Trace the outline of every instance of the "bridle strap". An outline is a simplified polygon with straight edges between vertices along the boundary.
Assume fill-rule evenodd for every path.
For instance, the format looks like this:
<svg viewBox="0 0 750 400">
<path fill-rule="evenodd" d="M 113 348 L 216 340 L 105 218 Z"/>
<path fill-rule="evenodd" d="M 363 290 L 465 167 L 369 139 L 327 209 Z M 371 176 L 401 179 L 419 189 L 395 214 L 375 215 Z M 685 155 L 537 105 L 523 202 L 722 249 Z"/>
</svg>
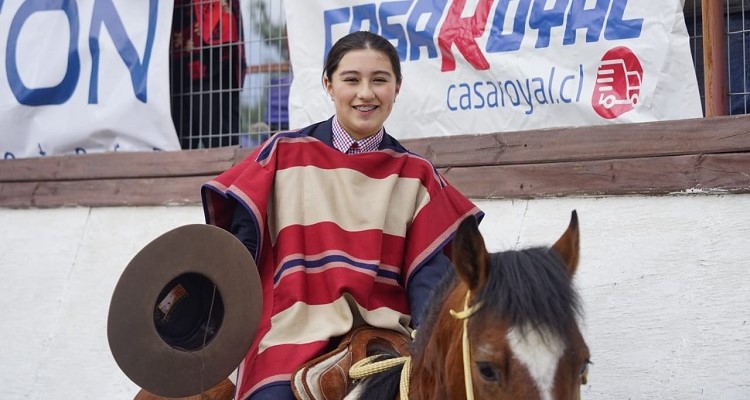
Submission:
<svg viewBox="0 0 750 400">
<path fill-rule="evenodd" d="M 474 400 L 474 396 L 473 383 L 471 373 L 471 361 L 468 334 L 468 318 L 472 316 L 481 306 L 481 302 L 477 303 L 470 307 L 469 306 L 471 291 L 469 290 L 466 294 L 464 302 L 464 306 L 463 310 L 458 312 L 450 309 L 450 314 L 455 318 L 463 321 L 462 338 L 462 350 L 464 370 L 464 377 L 467 400 Z"/>
</svg>

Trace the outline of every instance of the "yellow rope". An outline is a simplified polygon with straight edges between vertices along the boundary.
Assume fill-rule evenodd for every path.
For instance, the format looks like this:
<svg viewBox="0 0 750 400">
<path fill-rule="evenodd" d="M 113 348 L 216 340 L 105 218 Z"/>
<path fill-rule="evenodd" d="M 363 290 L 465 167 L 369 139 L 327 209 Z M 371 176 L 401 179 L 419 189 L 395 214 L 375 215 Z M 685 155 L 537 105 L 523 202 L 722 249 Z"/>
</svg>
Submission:
<svg viewBox="0 0 750 400">
<path fill-rule="evenodd" d="M 349 374 L 350 378 L 356 380 L 365 378 L 403 364 L 403 367 L 400 378 L 400 398 L 403 400 L 408 400 L 409 379 L 411 367 L 411 357 L 401 357 L 376 361 L 380 356 L 375 355 L 365 358 L 355 363 L 350 367 Z"/>
<path fill-rule="evenodd" d="M 472 316 L 481 306 L 481 302 L 479 302 L 470 307 L 469 308 L 470 291 L 467 291 L 464 303 L 464 309 L 460 311 L 449 310 L 451 315 L 455 318 L 463 321 L 462 343 L 462 347 L 464 370 L 464 377 L 467 400 L 474 400 L 473 384 L 471 375 L 470 354 L 470 350 L 468 336 L 468 318 Z"/>
<path fill-rule="evenodd" d="M 396 366 L 404 364 L 409 357 L 402 357 L 378 361 L 374 361 L 381 356 L 371 356 L 361 360 L 352 365 L 349 371 L 349 375 L 351 379 L 358 380 L 387 370 Z"/>
<path fill-rule="evenodd" d="M 400 400 L 408 400 L 409 385 L 410 381 L 411 361 L 411 357 L 406 357 L 405 363 L 401 373 L 400 388 Z"/>
</svg>

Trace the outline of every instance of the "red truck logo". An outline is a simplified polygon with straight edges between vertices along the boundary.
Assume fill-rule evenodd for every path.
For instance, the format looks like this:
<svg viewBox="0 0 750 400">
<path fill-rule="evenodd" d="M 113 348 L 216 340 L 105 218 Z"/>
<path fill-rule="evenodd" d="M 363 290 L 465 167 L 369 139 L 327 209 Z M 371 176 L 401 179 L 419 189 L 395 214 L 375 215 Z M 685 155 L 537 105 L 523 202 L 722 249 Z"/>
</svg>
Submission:
<svg viewBox="0 0 750 400">
<path fill-rule="evenodd" d="M 621 46 L 611 49 L 603 56 L 597 72 L 596 82 L 592 96 L 592 105 L 597 114 L 606 119 L 613 119 L 631 110 L 639 104 L 640 89 L 643 76 L 643 69 L 637 57 L 629 48 Z"/>
</svg>

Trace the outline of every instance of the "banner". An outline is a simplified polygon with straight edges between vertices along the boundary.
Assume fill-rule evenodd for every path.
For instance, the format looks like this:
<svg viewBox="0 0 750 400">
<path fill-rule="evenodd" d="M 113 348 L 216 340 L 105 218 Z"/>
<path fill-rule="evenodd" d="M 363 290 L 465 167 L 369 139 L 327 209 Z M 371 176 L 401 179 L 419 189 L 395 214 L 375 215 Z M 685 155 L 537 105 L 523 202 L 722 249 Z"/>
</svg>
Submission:
<svg viewBox="0 0 750 400">
<path fill-rule="evenodd" d="M 512 131 L 557 127 L 696 118 L 702 117 L 701 104 L 680 0 L 404 0 L 389 1 L 357 0 L 287 0 L 285 4 L 290 51 L 294 78 L 290 91 L 290 127 L 295 128 L 333 116 L 334 108 L 321 83 L 324 58 L 334 42 L 349 32 L 368 29 L 392 41 L 400 56 L 404 80 L 393 111 L 385 126 L 396 138 L 405 138 Z"/>
<path fill-rule="evenodd" d="M 119 151 L 180 150 L 170 112 L 168 55 L 173 4 L 172 0 L 48 0 L 42 1 L 0 0 L 0 154 L 6 159 L 56 155 Z"/>
</svg>

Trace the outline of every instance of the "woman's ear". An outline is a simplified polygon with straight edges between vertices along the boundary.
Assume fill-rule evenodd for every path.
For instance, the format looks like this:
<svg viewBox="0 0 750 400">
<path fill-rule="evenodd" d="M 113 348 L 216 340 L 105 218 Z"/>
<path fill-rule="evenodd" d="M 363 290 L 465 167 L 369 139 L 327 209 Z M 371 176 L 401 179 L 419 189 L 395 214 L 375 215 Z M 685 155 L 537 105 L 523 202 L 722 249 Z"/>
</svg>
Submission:
<svg viewBox="0 0 750 400">
<path fill-rule="evenodd" d="M 327 76 L 324 76 L 323 79 L 323 85 L 329 97 L 333 98 L 333 89 L 332 85 Z"/>
</svg>

